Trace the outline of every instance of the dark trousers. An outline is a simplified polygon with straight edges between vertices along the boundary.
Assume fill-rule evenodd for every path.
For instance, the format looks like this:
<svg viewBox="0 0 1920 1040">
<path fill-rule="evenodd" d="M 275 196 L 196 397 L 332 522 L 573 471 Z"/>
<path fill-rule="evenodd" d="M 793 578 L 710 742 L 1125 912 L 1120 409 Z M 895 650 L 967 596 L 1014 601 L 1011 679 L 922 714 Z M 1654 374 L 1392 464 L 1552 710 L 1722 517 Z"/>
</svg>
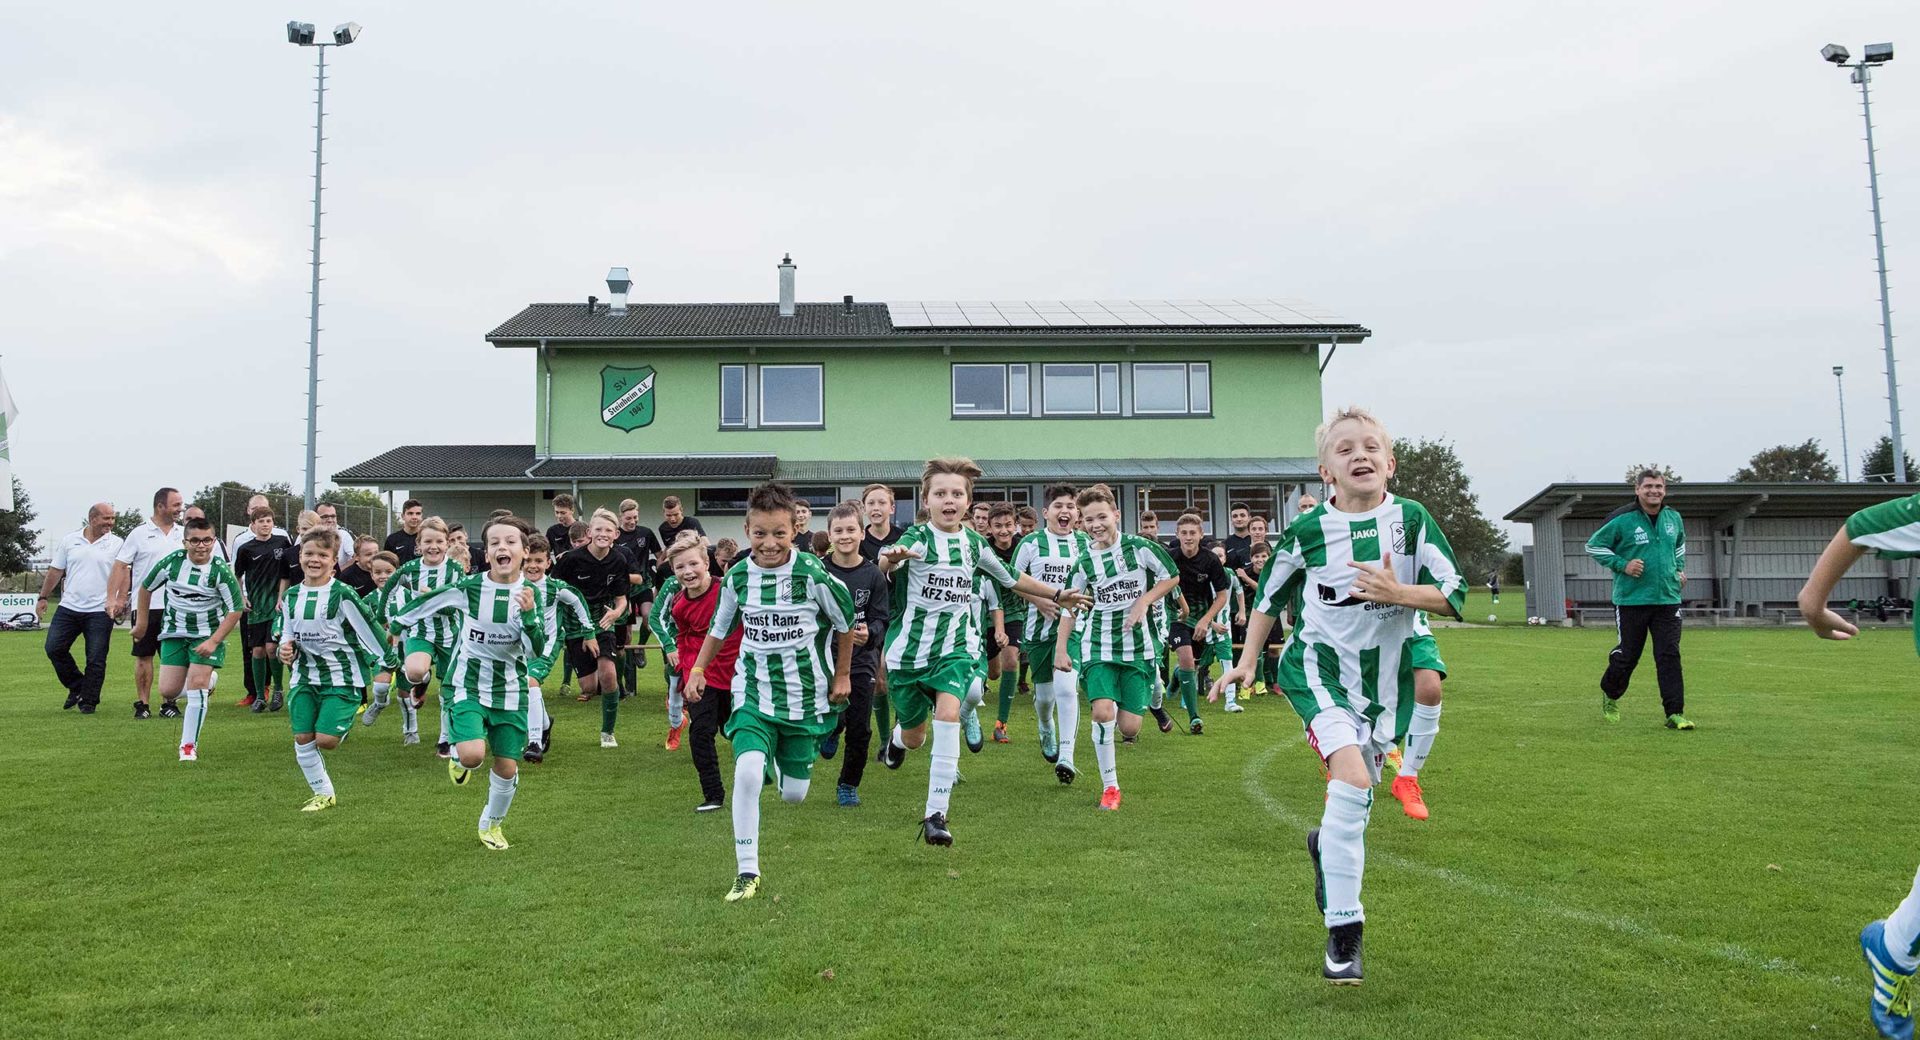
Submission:
<svg viewBox="0 0 1920 1040">
<path fill-rule="evenodd" d="M 857 787 L 862 781 L 874 732 L 872 709 L 874 694 L 874 675 L 856 673 L 851 676 L 851 693 L 849 701 L 840 714 L 837 729 L 843 733 L 842 764 L 838 781 L 842 785 Z"/>
<path fill-rule="evenodd" d="M 699 700 L 686 705 L 689 727 L 690 754 L 697 773 L 704 800 L 710 803 L 722 803 L 725 799 L 725 784 L 719 768 L 716 740 L 731 714 L 731 690 L 707 686 Z"/>
<path fill-rule="evenodd" d="M 112 618 L 104 611 L 78 612 L 63 606 L 56 608 L 48 627 L 45 652 L 53 666 L 57 678 L 77 704 L 98 706 L 105 676 L 109 644 L 113 628 Z M 83 673 L 70 652 L 73 642 L 84 637 L 86 665 Z"/>
<path fill-rule="evenodd" d="M 1609 698 L 1618 699 L 1625 693 L 1643 651 L 1648 635 L 1652 637 L 1656 671 L 1664 712 L 1669 715 L 1684 713 L 1684 686 L 1679 646 L 1682 628 L 1678 605 L 1616 605 L 1618 644 L 1610 653 L 1608 666 L 1600 682 L 1602 690 Z"/>
</svg>

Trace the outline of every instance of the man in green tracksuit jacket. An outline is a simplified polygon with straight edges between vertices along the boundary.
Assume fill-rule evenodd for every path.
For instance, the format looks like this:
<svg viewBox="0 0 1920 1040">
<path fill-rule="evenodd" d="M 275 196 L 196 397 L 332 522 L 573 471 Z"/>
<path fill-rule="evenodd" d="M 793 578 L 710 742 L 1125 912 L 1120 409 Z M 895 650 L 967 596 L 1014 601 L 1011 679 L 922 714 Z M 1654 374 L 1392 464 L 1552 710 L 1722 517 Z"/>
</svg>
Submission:
<svg viewBox="0 0 1920 1040">
<path fill-rule="evenodd" d="M 1605 721 L 1619 721 L 1618 700 L 1626 691 L 1650 633 L 1653 640 L 1657 677 L 1668 729 L 1690 730 L 1695 727 L 1684 715 L 1684 686 L 1679 648 L 1681 588 L 1685 580 L 1685 523 L 1676 510 L 1665 507 L 1666 481 L 1660 471 L 1642 470 L 1635 479 L 1636 504 L 1616 511 L 1586 543 L 1587 555 L 1614 574 L 1612 600 L 1616 607 L 1618 639 L 1600 683 L 1603 694 L 1602 710 Z"/>
</svg>

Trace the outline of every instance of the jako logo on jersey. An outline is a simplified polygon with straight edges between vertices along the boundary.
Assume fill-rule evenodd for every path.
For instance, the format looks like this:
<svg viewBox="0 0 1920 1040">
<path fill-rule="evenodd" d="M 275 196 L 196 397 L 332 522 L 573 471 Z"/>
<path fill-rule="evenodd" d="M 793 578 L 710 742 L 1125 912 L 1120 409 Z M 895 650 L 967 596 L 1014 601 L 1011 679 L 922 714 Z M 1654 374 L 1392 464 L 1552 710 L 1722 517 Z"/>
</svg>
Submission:
<svg viewBox="0 0 1920 1040">
<path fill-rule="evenodd" d="M 1378 532 L 1376 528 L 1366 528 L 1357 530 L 1351 531 L 1351 538 L 1356 541 L 1377 538 Z"/>
<path fill-rule="evenodd" d="M 630 368 L 607 365 L 601 369 L 602 395 L 600 404 L 602 421 L 607 426 L 628 432 L 650 425 L 655 416 L 655 371 L 650 365 Z"/>
</svg>

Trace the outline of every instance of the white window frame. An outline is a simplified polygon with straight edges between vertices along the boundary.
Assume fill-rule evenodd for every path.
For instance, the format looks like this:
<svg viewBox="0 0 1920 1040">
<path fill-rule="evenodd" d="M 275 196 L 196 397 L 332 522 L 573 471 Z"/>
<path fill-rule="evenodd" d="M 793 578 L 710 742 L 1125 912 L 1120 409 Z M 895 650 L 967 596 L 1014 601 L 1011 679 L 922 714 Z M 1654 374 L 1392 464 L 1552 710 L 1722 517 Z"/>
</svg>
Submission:
<svg viewBox="0 0 1920 1040">
<path fill-rule="evenodd" d="M 1131 363 L 1130 372 L 1133 390 L 1132 411 L 1134 415 L 1161 417 L 1207 417 L 1212 414 L 1211 369 L 1210 362 L 1153 361 L 1137 361 Z M 1179 369 L 1185 388 L 1182 398 L 1182 406 L 1177 409 L 1151 409 L 1141 407 L 1138 396 L 1139 374 L 1143 365 L 1155 369 Z M 1198 397 L 1204 397 L 1203 401 L 1196 403 Z"/>
<path fill-rule="evenodd" d="M 755 383 L 755 396 L 759 404 L 759 419 L 758 428 L 773 429 L 816 429 L 825 427 L 824 365 L 817 363 L 792 363 L 772 365 L 763 364 L 757 367 Z M 785 370 L 812 369 L 817 375 L 817 418 L 809 421 L 791 422 L 777 422 L 766 419 L 765 373 L 770 369 Z"/>
<path fill-rule="evenodd" d="M 749 376 L 747 364 L 720 364 L 719 405 L 719 425 L 721 429 L 746 429 L 751 427 L 749 405 L 752 396 L 748 390 Z M 726 413 L 727 382 L 730 372 L 737 372 L 740 383 L 740 407 L 741 413 L 737 422 L 729 422 Z"/>
<path fill-rule="evenodd" d="M 978 417 L 985 416 L 1002 417 L 1010 415 L 1014 401 L 1010 391 L 1009 364 L 1001 362 L 955 362 L 950 367 L 950 415 L 956 418 Z M 957 375 L 961 368 L 974 369 L 998 369 L 1002 396 L 1002 407 L 998 409 L 972 408 L 963 409 L 957 395 Z"/>
<path fill-rule="evenodd" d="M 1045 416 L 1076 417 L 1097 416 L 1101 413 L 1099 389 L 1101 364 L 1092 362 L 1042 363 L 1042 411 Z M 1056 408 L 1049 398 L 1047 387 L 1048 376 L 1056 370 L 1065 368 L 1088 369 L 1093 382 L 1094 398 L 1093 406 L 1086 410 Z M 1061 373 L 1062 378 L 1080 378 L 1065 373 Z"/>
<path fill-rule="evenodd" d="M 1190 414 L 1189 402 L 1191 389 L 1189 369 L 1184 362 L 1149 361 L 1145 362 L 1133 362 L 1131 366 L 1134 390 L 1133 411 L 1136 415 L 1167 416 L 1181 416 Z M 1141 404 L 1139 394 L 1141 382 L 1140 372 L 1144 368 L 1151 371 L 1170 370 L 1168 374 L 1178 373 L 1181 381 L 1181 406 L 1176 409 L 1145 408 Z"/>
</svg>

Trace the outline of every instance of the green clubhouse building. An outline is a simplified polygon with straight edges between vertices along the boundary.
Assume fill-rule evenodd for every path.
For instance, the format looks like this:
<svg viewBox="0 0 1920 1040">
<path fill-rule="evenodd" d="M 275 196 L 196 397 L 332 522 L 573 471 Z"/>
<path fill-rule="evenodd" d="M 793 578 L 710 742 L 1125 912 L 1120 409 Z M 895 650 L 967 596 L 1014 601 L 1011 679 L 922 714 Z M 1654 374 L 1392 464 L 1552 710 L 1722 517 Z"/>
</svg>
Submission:
<svg viewBox="0 0 1920 1040">
<path fill-rule="evenodd" d="M 1177 514 L 1193 510 L 1222 532 L 1230 502 L 1247 502 L 1256 513 L 1286 517 L 1302 486 L 1317 481 L 1312 434 L 1322 412 L 1320 369 L 1336 348 L 1366 340 L 1370 330 L 1301 301 L 1276 299 L 969 302 L 794 302 L 795 265 L 782 260 L 775 303 L 629 303 L 625 268 L 609 273 L 610 300 L 530 304 L 484 337 L 497 348 L 527 351 L 536 413 L 529 442 L 515 444 L 407 444 L 333 474 L 335 482 L 419 498 L 431 513 L 472 524 L 497 507 L 544 521 L 554 494 L 570 491 L 588 509 L 631 497 L 641 502 L 643 522 L 657 523 L 661 497 L 677 494 L 696 517 L 742 515 L 747 490 L 768 479 L 786 480 L 819 511 L 879 480 L 895 487 L 903 523 L 916 510 L 921 464 L 936 455 L 970 455 L 985 471 L 977 497 L 1038 505 L 1046 483 L 1108 483 L 1118 491 L 1129 530 L 1143 509 L 1155 512 L 1168 533 Z"/>
</svg>

